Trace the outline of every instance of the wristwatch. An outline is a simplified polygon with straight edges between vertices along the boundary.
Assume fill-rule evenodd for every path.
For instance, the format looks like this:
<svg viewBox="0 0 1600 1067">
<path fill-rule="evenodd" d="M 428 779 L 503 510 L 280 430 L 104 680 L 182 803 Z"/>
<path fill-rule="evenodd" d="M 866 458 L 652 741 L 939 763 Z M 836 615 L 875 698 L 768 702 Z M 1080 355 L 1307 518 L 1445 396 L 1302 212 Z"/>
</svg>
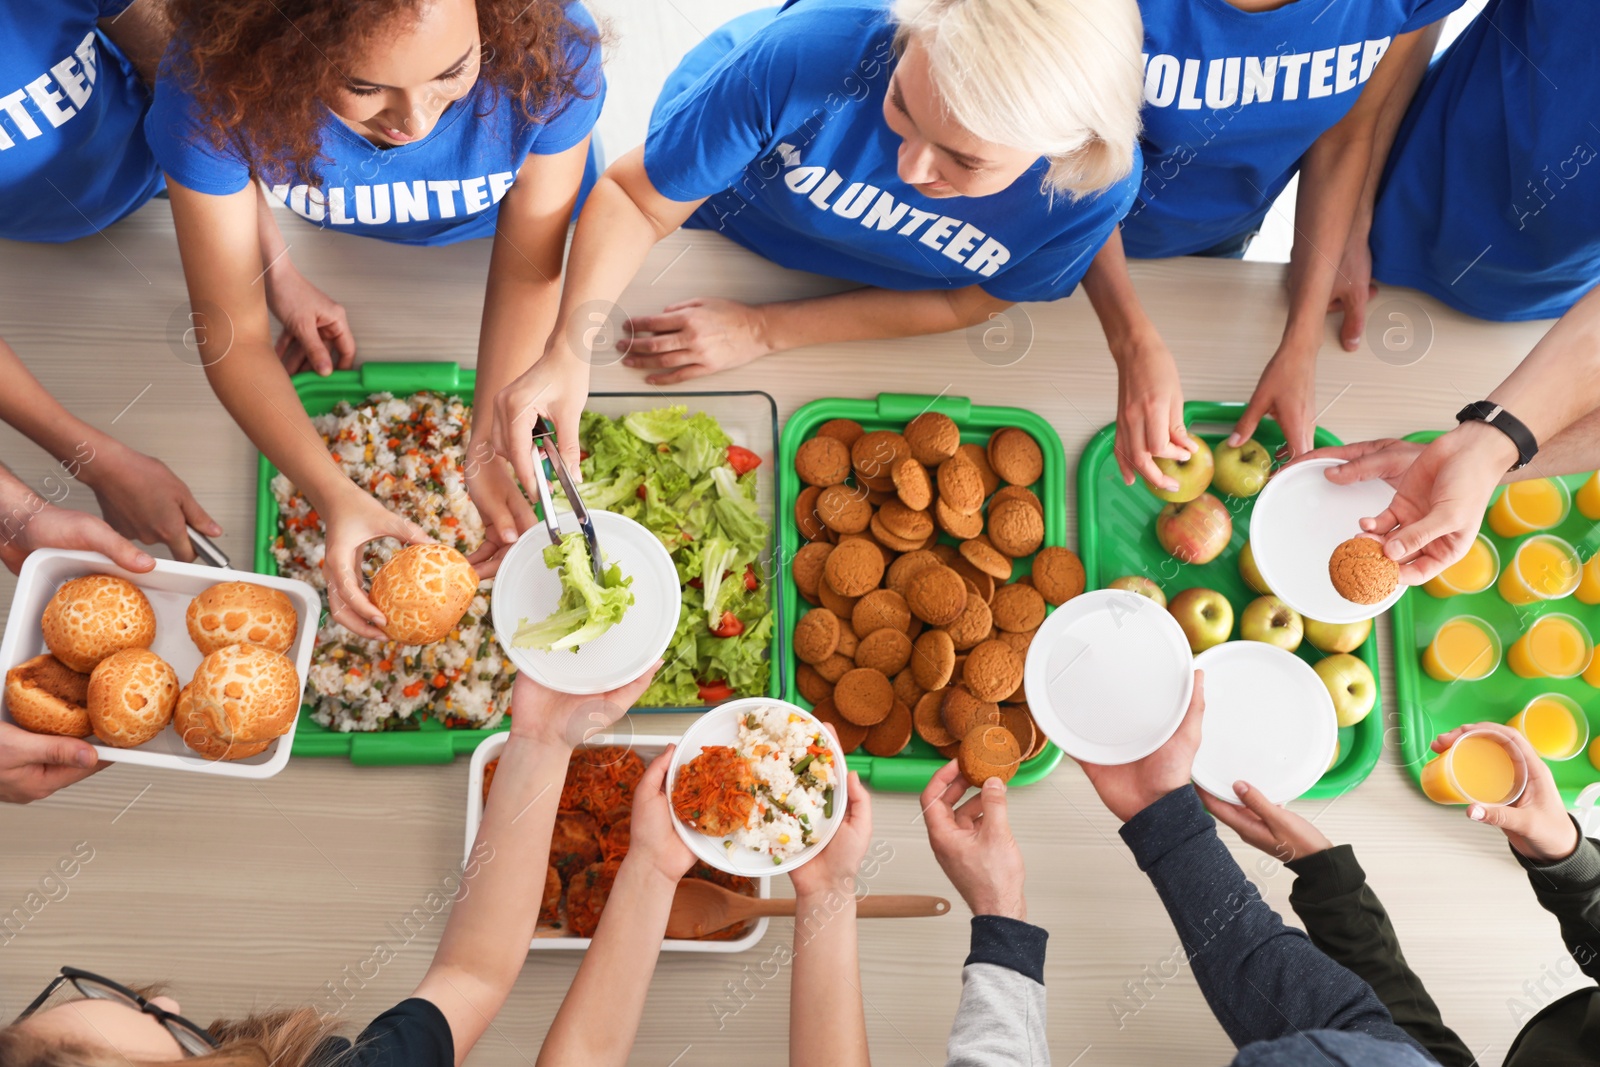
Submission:
<svg viewBox="0 0 1600 1067">
<path fill-rule="evenodd" d="M 1481 421 L 1503 432 L 1515 444 L 1518 454 L 1518 462 L 1510 468 L 1511 472 L 1519 470 L 1529 464 L 1538 452 L 1539 446 L 1535 437 L 1526 425 L 1501 406 L 1491 401 L 1485 400 L 1467 404 L 1456 416 L 1458 423 Z"/>
</svg>

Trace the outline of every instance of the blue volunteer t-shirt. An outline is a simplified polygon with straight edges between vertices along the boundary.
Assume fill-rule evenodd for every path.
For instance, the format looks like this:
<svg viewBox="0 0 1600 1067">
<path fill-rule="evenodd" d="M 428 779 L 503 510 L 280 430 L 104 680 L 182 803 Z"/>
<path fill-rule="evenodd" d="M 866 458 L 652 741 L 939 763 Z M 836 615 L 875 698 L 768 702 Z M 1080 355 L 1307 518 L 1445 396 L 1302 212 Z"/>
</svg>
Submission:
<svg viewBox="0 0 1600 1067">
<path fill-rule="evenodd" d="M 528 123 L 517 104 L 481 74 L 470 93 L 448 105 L 434 128 L 422 140 L 380 149 L 328 111 L 320 132 L 323 160 L 318 164 L 314 187 L 270 172 L 258 175 L 268 192 L 300 216 L 322 227 L 410 245 L 439 245 L 494 235 L 498 206 L 529 154 L 554 155 L 572 148 L 589 135 L 601 110 L 605 90 L 599 45 L 573 39 L 567 52 L 581 67 L 578 95 L 556 105 L 543 123 Z M 196 126 L 196 102 L 178 79 L 162 74 L 145 128 L 159 166 L 175 183 L 202 193 L 225 196 L 242 190 L 251 180 L 251 168 L 235 152 L 215 149 Z M 595 34 L 595 22 L 583 6 L 574 2 L 567 9 L 574 24 Z"/>
<path fill-rule="evenodd" d="M 1138 172 L 1106 191 L 1078 200 L 1040 188 L 1048 164 L 1043 158 L 1005 190 L 986 197 L 928 198 L 900 180 L 895 167 L 900 138 L 882 121 L 882 106 L 895 59 L 888 0 L 806 0 L 736 18 L 694 49 L 669 78 L 657 103 L 645 145 L 645 168 L 657 191 L 678 202 L 707 199 L 686 225 L 717 231 L 782 266 L 895 290 L 953 289 L 977 284 L 1000 300 L 1050 300 L 1070 294 L 1132 199 Z"/>
<path fill-rule="evenodd" d="M 95 29 L 99 19 L 118 17 L 131 0 L 12 0 L 0 5 L 0 237 L 22 241 L 61 242 L 92 234 L 131 213 L 162 188 L 162 176 L 143 138 L 141 123 L 149 98 L 132 67 Z"/>
<path fill-rule="evenodd" d="M 1193 254 L 1259 228 L 1272 203 L 1296 172 L 1307 148 L 1348 113 L 1394 36 L 1423 27 L 1453 11 L 1463 0 L 1296 0 L 1272 11 L 1245 12 L 1222 0 L 1140 0 L 1145 32 L 1143 134 L 1144 175 L 1137 199 L 1123 223 L 1122 238 L 1128 256 L 1148 258 Z"/>
<path fill-rule="evenodd" d="M 1600 280 L 1600 83 L 1596 79 L 1596 56 L 1600 43 L 1600 6 L 1545 0 L 1492 0 L 1428 72 L 1399 129 L 1379 191 L 1370 239 L 1375 277 L 1384 282 L 1417 288 L 1472 316 L 1505 321 L 1559 317 Z"/>
</svg>

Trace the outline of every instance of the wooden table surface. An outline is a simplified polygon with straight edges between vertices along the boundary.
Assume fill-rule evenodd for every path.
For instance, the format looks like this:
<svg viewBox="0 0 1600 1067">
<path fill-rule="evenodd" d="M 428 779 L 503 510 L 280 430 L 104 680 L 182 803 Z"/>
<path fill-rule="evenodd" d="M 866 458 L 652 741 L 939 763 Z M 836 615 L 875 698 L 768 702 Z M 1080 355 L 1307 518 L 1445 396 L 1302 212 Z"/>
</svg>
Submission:
<svg viewBox="0 0 1600 1067">
<path fill-rule="evenodd" d="M 0 809 L 0 1018 L 20 1009 L 63 963 L 134 982 L 162 980 L 198 1021 L 302 1001 L 341 1011 L 355 1028 L 410 993 L 428 963 L 445 919 L 401 927 L 460 864 L 468 765 L 362 769 L 337 760 L 295 759 L 279 776 L 257 784 L 119 765 L 42 803 Z M 166 202 L 157 201 L 101 235 L 63 246 L 0 244 L 0 332 L 72 411 L 172 465 L 226 529 L 220 545 L 243 567 L 250 563 L 254 517 L 255 451 L 217 403 L 179 337 L 188 307 Z M 1027 861 L 1030 919 L 1049 929 L 1049 1031 L 1059 1065 L 1224 1064 L 1231 1048 L 1183 966 L 1172 926 L 1080 771 L 1068 760 L 1046 781 L 1012 794 L 1012 821 Z M 1425 800 L 1403 770 L 1391 726 L 1382 761 L 1366 784 L 1341 799 L 1302 806 L 1336 842 L 1352 841 L 1404 940 L 1408 956 L 1462 1036 L 1493 1065 L 1533 1008 L 1581 983 L 1501 837 Z M 1086 298 L 1016 311 L 1010 350 L 995 354 L 976 332 L 785 353 L 684 388 L 762 389 L 776 397 L 781 417 L 817 396 L 871 396 L 882 390 L 958 395 L 1035 409 L 1055 426 L 1074 460 L 1094 431 L 1115 417 L 1116 373 Z M 363 359 L 474 361 L 488 241 L 427 250 L 335 236 L 286 218 L 283 225 L 300 268 L 348 307 Z M 1407 290 L 1380 295 L 1433 338 L 1422 360 L 1342 352 L 1330 327 L 1318 370 L 1322 423 L 1348 441 L 1446 425 L 1460 404 L 1488 393 L 1548 325 L 1477 323 Z M 785 1056 L 789 981 L 774 952 L 791 937 L 789 921 L 774 921 L 763 943 L 740 956 L 665 955 L 659 966 L 633 1058 L 639 1064 L 775 1063 Z M 1191 399 L 1245 400 L 1280 334 L 1286 302 L 1281 265 L 1193 259 L 1135 264 L 1132 273 L 1147 307 L 1177 355 Z M 967 913 L 959 902 L 947 918 L 863 922 L 860 957 L 873 1051 L 881 1064 L 941 1064 L 967 945 Z M 822 292 L 835 283 L 779 269 L 710 234 L 684 232 L 660 244 L 621 303 L 634 313 L 700 294 L 756 301 Z M 507 1007 L 472 1056 L 474 1064 L 529 1064 L 579 962 L 573 954 L 532 953 Z M 953 894 L 930 854 L 912 795 L 876 794 L 875 833 L 893 852 L 872 890 Z M 8 428 L 0 427 L 0 457 L 36 488 L 51 471 L 51 460 Z M 1234 843 L 1269 901 L 1285 915 L 1292 874 Z M 638 374 L 618 365 L 596 368 L 594 390 L 641 389 Z M 45 877 L 73 849 L 94 857 L 65 884 Z M 640 732 L 681 729 L 682 719 L 649 716 Z M 66 505 L 93 510 L 92 492 L 74 483 Z M 1380 624 L 1386 693 L 1392 685 L 1387 624 Z M 0 603 L 8 603 L 14 580 L 4 573 Z"/>
</svg>

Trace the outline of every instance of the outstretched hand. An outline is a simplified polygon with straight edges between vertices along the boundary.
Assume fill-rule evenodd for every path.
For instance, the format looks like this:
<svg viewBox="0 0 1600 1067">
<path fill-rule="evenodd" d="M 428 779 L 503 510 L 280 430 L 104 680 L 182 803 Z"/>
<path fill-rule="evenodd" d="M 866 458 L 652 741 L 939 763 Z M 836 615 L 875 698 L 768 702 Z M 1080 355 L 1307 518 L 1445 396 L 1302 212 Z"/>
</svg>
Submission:
<svg viewBox="0 0 1600 1067">
<path fill-rule="evenodd" d="M 1461 735 L 1469 730 L 1489 732 L 1520 751 L 1527 766 L 1527 784 L 1521 796 L 1512 804 L 1489 806 L 1475 803 L 1468 805 L 1466 815 L 1472 820 L 1501 828 L 1515 851 L 1531 860 L 1543 863 L 1555 862 L 1570 856 L 1580 843 L 1580 833 L 1568 813 L 1549 766 L 1520 732 L 1500 723 L 1486 722 L 1466 725 L 1438 736 L 1431 745 L 1434 752 L 1442 753 L 1452 746 Z"/>
<path fill-rule="evenodd" d="M 1232 804 L 1204 790 L 1199 791 L 1203 805 L 1216 818 L 1233 829 L 1243 841 L 1285 863 L 1332 848 L 1332 843 L 1313 823 L 1283 806 L 1273 803 L 1262 793 L 1244 781 L 1234 782 L 1233 788 L 1243 805 Z"/>
<path fill-rule="evenodd" d="M 107 764 L 99 762 L 94 746 L 78 738 L 32 733 L 9 723 L 0 723 L 0 802 L 24 804 L 43 798 L 104 768 Z"/>
<path fill-rule="evenodd" d="M 1078 761 L 1105 806 L 1124 823 L 1167 794 L 1189 785 L 1194 757 L 1200 743 L 1204 704 L 1204 671 L 1197 670 L 1190 704 L 1176 732 L 1157 750 L 1144 758 L 1123 765 L 1100 765 Z"/>
<path fill-rule="evenodd" d="M 1022 855 L 1009 826 L 1006 785 L 997 778 L 989 778 L 975 796 L 957 806 L 969 787 L 954 759 L 936 774 L 920 796 L 929 839 L 936 860 L 974 915 L 993 915 L 1026 920 L 1026 905 L 1024 893 L 1025 871 Z"/>
</svg>

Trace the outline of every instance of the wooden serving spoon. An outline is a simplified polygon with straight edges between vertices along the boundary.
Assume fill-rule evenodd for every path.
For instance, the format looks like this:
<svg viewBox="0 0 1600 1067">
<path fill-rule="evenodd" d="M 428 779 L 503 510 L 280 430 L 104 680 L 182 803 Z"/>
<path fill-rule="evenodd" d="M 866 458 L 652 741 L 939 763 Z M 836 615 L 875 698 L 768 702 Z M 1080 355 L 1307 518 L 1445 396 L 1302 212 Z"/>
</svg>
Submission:
<svg viewBox="0 0 1600 1067">
<path fill-rule="evenodd" d="M 742 895 L 705 880 L 686 878 L 678 884 L 669 915 L 665 936 L 674 939 L 689 939 L 702 936 L 752 918 L 793 916 L 797 913 L 795 898 L 759 898 Z M 947 899 L 925 895 L 868 895 L 857 900 L 857 916 L 862 918 L 935 916 L 947 914 L 951 908 Z"/>
</svg>

